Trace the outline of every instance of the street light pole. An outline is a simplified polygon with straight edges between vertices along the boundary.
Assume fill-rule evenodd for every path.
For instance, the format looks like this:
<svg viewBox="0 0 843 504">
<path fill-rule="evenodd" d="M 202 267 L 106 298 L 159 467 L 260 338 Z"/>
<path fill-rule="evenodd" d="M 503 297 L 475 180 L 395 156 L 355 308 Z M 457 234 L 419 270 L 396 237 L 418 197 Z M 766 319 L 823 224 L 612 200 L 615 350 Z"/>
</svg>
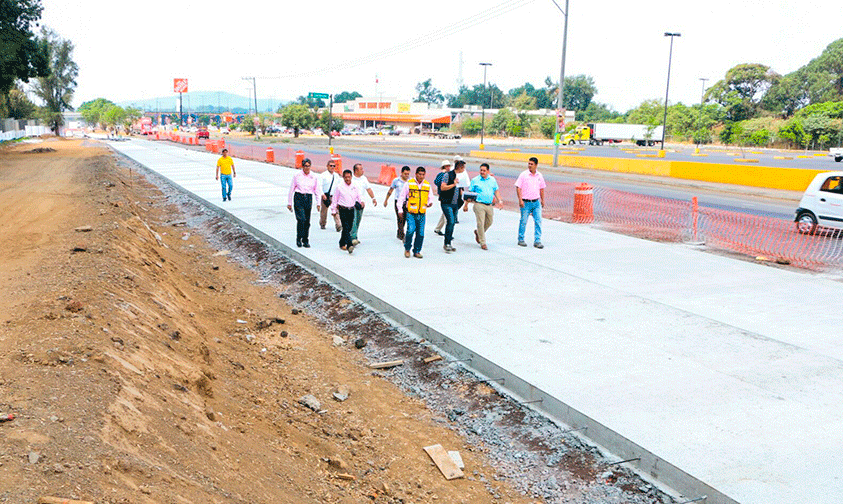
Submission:
<svg viewBox="0 0 843 504">
<path fill-rule="evenodd" d="M 702 81 L 701 92 L 700 111 L 698 123 L 698 131 L 701 127 L 702 120 L 703 114 L 704 100 L 705 84 L 708 78 L 698 78 Z M 699 148 L 699 142 L 697 142 L 697 148 Z"/>
<path fill-rule="evenodd" d="M 664 109 L 663 123 L 663 127 L 661 143 L 661 151 L 665 150 L 664 144 L 665 142 L 667 108 L 668 104 L 669 88 L 670 74 L 672 58 L 672 50 L 674 37 L 681 37 L 681 33 L 675 33 L 665 32 L 664 35 L 666 37 L 670 37 L 670 43 L 669 62 L 667 78 L 666 95 Z"/>
<path fill-rule="evenodd" d="M 490 63 L 479 63 L 479 65 L 483 66 L 484 74 L 484 81 L 483 85 L 484 91 L 484 95 L 481 104 L 481 136 L 480 149 L 484 149 L 484 140 L 485 118 L 485 106 L 487 95 L 486 85 L 487 67 L 493 65 Z"/>
<path fill-rule="evenodd" d="M 559 148 L 560 130 L 560 120 L 564 126 L 565 114 L 562 108 L 564 91 L 565 66 L 566 58 L 567 37 L 569 4 L 569 0 L 565 0 L 565 8 L 564 10 L 553 0 L 554 3 L 563 15 L 564 19 L 563 41 L 561 63 L 560 77 L 557 97 L 554 142 L 553 166 L 558 167 Z"/>
</svg>

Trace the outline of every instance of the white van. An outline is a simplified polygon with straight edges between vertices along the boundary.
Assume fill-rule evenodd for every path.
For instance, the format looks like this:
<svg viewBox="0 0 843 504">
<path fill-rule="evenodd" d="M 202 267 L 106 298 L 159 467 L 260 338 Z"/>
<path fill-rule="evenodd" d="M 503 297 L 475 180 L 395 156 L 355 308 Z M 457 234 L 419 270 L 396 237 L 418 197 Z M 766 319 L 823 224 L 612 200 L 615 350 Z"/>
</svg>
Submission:
<svg viewBox="0 0 843 504">
<path fill-rule="evenodd" d="M 828 228 L 838 230 L 843 230 L 843 172 L 825 172 L 817 175 L 809 185 L 804 194 L 796 211 L 795 219 L 797 230 L 803 234 L 814 234 L 819 227 Z"/>
</svg>

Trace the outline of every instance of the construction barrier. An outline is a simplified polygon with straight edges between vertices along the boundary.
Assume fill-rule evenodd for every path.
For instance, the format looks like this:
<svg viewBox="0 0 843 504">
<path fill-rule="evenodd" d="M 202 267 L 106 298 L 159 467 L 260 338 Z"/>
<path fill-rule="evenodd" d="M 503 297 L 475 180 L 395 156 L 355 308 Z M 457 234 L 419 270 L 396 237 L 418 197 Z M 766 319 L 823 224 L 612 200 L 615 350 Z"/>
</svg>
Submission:
<svg viewBox="0 0 843 504">
<path fill-rule="evenodd" d="M 299 169 L 302 168 L 302 164 L 305 157 L 303 151 L 299 150 L 295 152 L 295 162 L 294 167 Z"/>
<path fill-rule="evenodd" d="M 271 147 L 266 148 L 265 161 L 267 163 L 273 163 L 275 162 L 275 158 L 274 151 Z"/>
<path fill-rule="evenodd" d="M 397 178 L 396 170 L 395 166 L 383 164 L 381 167 L 380 173 L 376 182 L 383 185 L 390 185 L 395 178 Z"/>
<path fill-rule="evenodd" d="M 582 183 L 577 185 L 574 192 L 574 201 L 573 222 L 580 223 L 589 223 L 593 222 L 593 187 L 586 183 Z"/>
<path fill-rule="evenodd" d="M 342 174 L 343 168 L 342 160 L 342 156 L 335 154 L 333 154 L 333 148 L 331 148 L 331 152 L 330 161 L 333 161 L 336 165 L 335 172 L 341 174 Z"/>
</svg>

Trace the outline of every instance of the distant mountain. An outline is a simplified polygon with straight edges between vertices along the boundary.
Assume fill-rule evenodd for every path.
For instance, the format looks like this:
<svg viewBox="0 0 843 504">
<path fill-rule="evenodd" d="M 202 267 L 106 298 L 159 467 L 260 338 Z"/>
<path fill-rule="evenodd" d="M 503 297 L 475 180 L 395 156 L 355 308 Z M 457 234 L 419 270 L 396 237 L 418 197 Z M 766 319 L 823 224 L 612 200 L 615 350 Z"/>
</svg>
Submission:
<svg viewBox="0 0 843 504">
<path fill-rule="evenodd" d="M 245 113 L 250 110 L 254 112 L 254 100 L 248 97 L 225 92 L 201 91 L 183 93 L 183 113 L 219 113 L 229 111 L 235 113 Z M 172 94 L 166 96 L 153 98 L 130 100 L 120 102 L 117 104 L 124 107 L 131 106 L 146 111 L 176 112 L 178 107 L 178 94 Z M 281 106 L 286 105 L 290 101 L 266 99 L 258 96 L 257 104 L 259 112 L 274 112 Z"/>
</svg>

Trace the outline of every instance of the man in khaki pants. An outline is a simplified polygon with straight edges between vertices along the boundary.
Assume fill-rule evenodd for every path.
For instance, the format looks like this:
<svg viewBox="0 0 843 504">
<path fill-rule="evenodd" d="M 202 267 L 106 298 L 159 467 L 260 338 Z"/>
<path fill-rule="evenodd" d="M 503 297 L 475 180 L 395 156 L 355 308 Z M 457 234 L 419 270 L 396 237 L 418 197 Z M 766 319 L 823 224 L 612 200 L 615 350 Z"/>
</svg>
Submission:
<svg viewBox="0 0 843 504">
<path fill-rule="evenodd" d="M 475 231 L 475 238 L 477 242 L 483 250 L 487 250 L 485 233 L 493 223 L 494 211 L 493 205 L 497 202 L 498 208 L 502 208 L 503 204 L 498 185 L 495 179 L 490 173 L 489 165 L 486 163 L 480 164 L 480 174 L 472 179 L 468 191 L 477 194 L 474 204 L 474 211 L 476 218 L 477 227 Z M 468 201 L 466 201 L 463 210 L 468 211 Z"/>
</svg>

